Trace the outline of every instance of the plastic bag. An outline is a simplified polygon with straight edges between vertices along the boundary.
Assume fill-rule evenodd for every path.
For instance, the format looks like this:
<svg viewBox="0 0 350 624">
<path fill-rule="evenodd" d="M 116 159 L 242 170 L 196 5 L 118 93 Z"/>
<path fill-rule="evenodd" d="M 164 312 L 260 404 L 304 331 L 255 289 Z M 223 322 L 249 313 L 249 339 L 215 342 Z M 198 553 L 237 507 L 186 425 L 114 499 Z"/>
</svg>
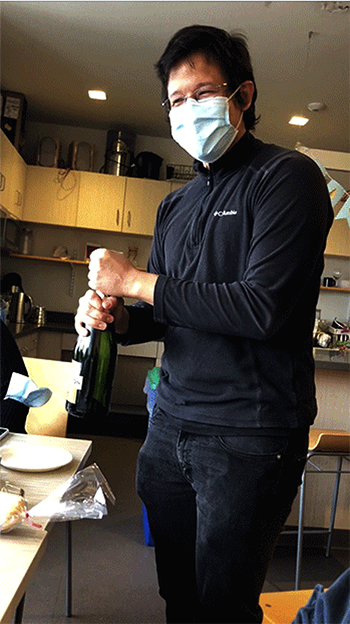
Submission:
<svg viewBox="0 0 350 624">
<path fill-rule="evenodd" d="M 114 505 L 115 503 L 115 497 L 108 483 L 97 464 L 95 463 L 78 472 L 57 488 L 45 499 L 30 509 L 28 513 L 31 518 L 40 517 L 50 518 L 53 521 L 68 521 L 82 519 L 99 519 L 108 514 L 107 499 Z"/>
</svg>

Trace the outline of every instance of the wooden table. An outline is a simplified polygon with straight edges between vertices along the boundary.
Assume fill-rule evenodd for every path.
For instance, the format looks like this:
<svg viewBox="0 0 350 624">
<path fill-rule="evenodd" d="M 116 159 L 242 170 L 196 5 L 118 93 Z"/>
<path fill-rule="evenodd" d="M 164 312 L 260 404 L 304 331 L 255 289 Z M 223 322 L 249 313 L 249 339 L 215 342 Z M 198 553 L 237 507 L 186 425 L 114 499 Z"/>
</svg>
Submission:
<svg viewBox="0 0 350 624">
<path fill-rule="evenodd" d="M 43 528 L 39 530 L 33 528 L 25 523 L 17 526 L 9 533 L 0 535 L 0 624 L 7 624 L 11 622 L 17 607 L 23 597 L 32 577 L 36 570 L 45 550 L 48 534 L 47 530 L 49 522 L 46 518 L 42 522 Z M 0 467 L 0 473 L 1 479 L 24 489 L 25 497 L 29 508 L 46 498 L 53 490 L 73 475 L 84 466 L 91 452 L 92 442 L 88 440 L 84 440 L 55 437 L 20 434 L 10 434 L 0 442 L 0 457 L 2 447 L 11 444 L 11 442 L 40 445 L 63 448 L 71 452 L 73 459 L 69 465 L 50 472 L 21 472 Z"/>
</svg>

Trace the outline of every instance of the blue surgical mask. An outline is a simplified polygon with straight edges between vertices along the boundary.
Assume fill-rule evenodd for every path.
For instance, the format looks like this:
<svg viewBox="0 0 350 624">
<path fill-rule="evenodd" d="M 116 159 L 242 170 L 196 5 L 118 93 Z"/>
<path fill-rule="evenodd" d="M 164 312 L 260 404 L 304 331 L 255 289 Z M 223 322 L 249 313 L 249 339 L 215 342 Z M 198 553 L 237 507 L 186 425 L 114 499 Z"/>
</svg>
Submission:
<svg viewBox="0 0 350 624">
<path fill-rule="evenodd" d="M 233 142 L 237 135 L 239 125 L 242 119 L 243 112 L 236 128 L 230 123 L 229 114 L 229 101 L 240 88 L 239 86 L 229 98 L 220 96 L 197 101 L 189 97 L 181 106 L 172 108 L 169 114 L 172 136 L 176 142 L 194 158 L 203 162 L 212 163 L 219 159 L 227 150 Z"/>
</svg>

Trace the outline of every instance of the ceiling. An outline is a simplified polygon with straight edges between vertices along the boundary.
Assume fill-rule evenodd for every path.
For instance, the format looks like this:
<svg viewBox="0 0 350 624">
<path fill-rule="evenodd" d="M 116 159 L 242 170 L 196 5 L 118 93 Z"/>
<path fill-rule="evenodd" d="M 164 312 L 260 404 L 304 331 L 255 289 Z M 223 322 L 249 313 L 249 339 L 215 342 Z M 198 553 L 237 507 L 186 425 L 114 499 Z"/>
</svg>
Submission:
<svg viewBox="0 0 350 624">
<path fill-rule="evenodd" d="M 200 23 L 242 32 L 247 35 L 258 89 L 257 111 L 262 117 L 255 134 L 262 139 L 293 147 L 297 140 L 310 147 L 350 152 L 349 113 L 349 35 L 350 11 L 346 2 L 296 2 L 162 1 L 87 2 L 1 1 L 1 73 L 3 89 L 24 93 L 28 102 L 27 120 L 108 130 L 126 128 L 140 135 L 170 137 L 169 128 L 160 105 L 160 86 L 153 67 L 172 35 L 183 26 Z M 291 115 L 303 112 L 310 122 L 301 131 L 287 123 Z M 106 102 L 91 101 L 86 93 L 91 88 L 106 90 L 108 97 Z M 322 112 L 308 112 L 307 103 L 321 100 L 327 106 Z"/>
</svg>

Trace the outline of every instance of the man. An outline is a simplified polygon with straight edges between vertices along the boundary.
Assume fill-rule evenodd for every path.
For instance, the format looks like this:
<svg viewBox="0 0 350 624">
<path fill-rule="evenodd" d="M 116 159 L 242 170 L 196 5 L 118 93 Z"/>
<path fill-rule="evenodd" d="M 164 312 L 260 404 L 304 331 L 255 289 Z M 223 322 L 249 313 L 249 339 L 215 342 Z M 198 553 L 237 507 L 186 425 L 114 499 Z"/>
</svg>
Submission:
<svg viewBox="0 0 350 624">
<path fill-rule="evenodd" d="M 1 399 L 0 422 L 1 426 L 6 427 L 12 432 L 25 433 L 25 423 L 29 409 L 26 405 L 12 399 L 5 399 L 5 398 L 13 371 L 28 376 L 28 373 L 16 342 L 14 338 L 5 324 L 1 319 L 0 321 L 0 332 L 1 372 Z"/>
<path fill-rule="evenodd" d="M 332 221 L 332 211 L 323 177 L 316 164 L 301 154 L 257 141 L 249 130 L 254 129 L 256 89 L 249 54 L 244 38 L 207 26 L 192 26 L 175 33 L 157 65 L 173 138 L 196 159 L 197 178 L 168 196 L 159 208 L 147 274 L 136 270 L 121 253 L 99 249 L 90 256 L 89 287 L 111 296 L 103 300 L 91 290 L 81 300 L 76 319 L 77 332 L 86 333 L 85 323 L 101 329 L 114 320 L 119 342 L 129 344 L 164 338 L 165 347 L 156 404 L 148 435 L 139 456 L 137 488 L 146 506 L 154 544 L 160 592 L 166 602 L 167 622 L 262 622 L 262 613 L 258 603 L 268 564 L 278 535 L 290 511 L 304 467 L 309 427 L 316 415 L 312 333 L 327 233 Z M 123 306 L 124 296 L 140 300 L 133 306 Z"/>
</svg>

